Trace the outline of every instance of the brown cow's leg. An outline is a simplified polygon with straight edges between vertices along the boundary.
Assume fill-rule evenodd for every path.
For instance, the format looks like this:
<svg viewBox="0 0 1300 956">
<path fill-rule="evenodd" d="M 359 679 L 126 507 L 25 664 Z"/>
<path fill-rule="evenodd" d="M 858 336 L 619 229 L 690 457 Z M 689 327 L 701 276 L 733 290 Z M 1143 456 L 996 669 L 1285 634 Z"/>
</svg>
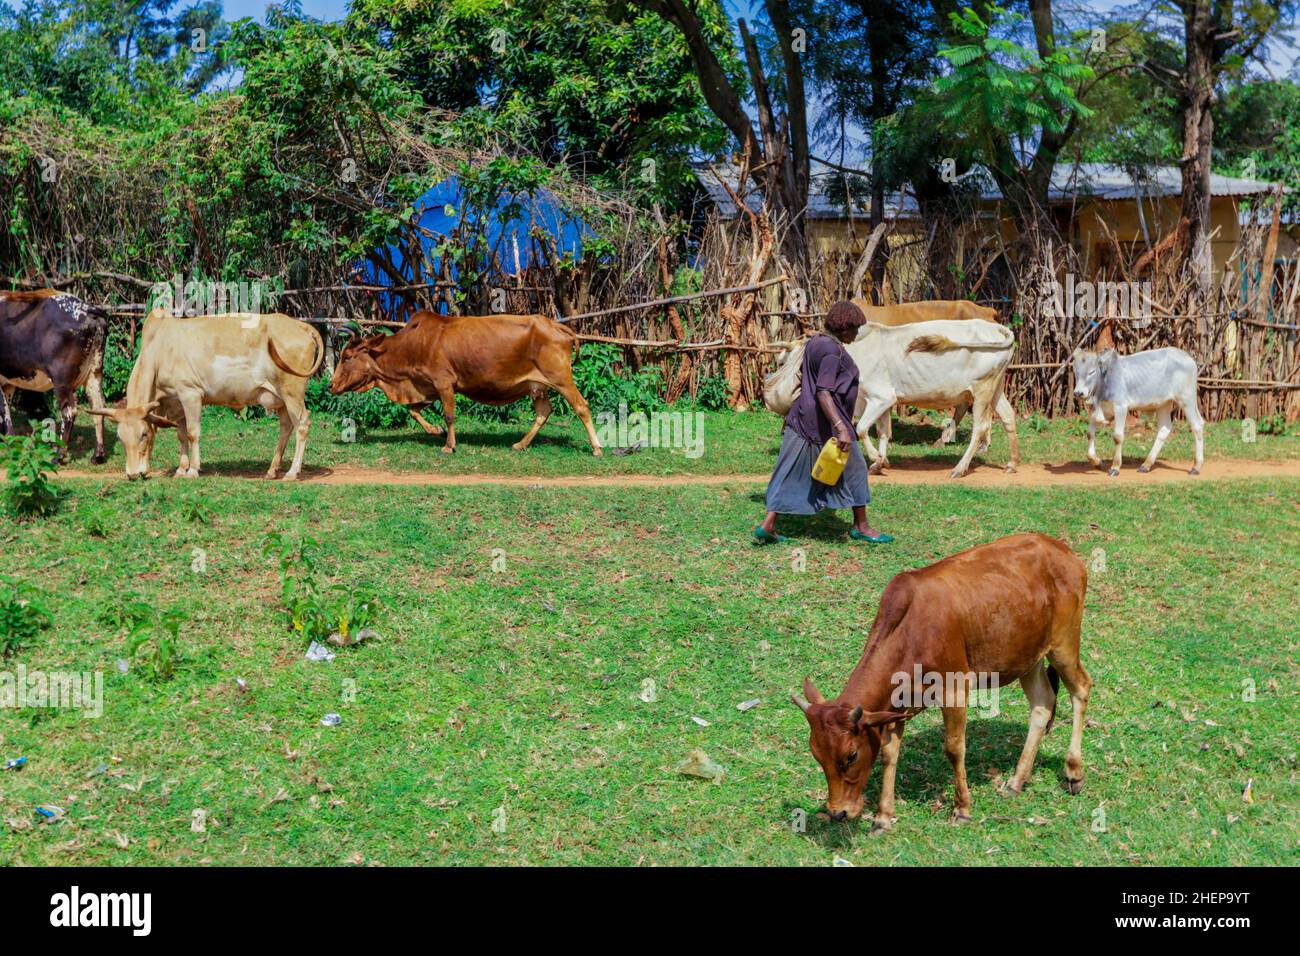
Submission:
<svg viewBox="0 0 1300 956">
<path fill-rule="evenodd" d="M 1055 705 L 1055 695 L 1046 671 L 1040 663 L 1036 664 L 1019 679 L 1030 705 L 1029 728 L 1025 744 L 1013 775 L 1006 785 L 1007 790 L 1014 793 L 1021 793 L 1031 774 L 1038 749 L 1051 720 Z"/>
<path fill-rule="evenodd" d="M 437 386 L 447 429 L 447 437 L 442 451 L 447 454 L 454 453 L 456 444 L 454 427 L 455 415 L 455 393 L 454 386 L 438 384 Z"/>
<path fill-rule="evenodd" d="M 421 415 L 419 411 L 412 407 L 408 407 L 408 411 L 426 433 L 435 436 L 440 436 L 444 434 L 443 429 L 430 423 Z"/>
<path fill-rule="evenodd" d="M 880 758 L 882 766 L 882 782 L 878 809 L 871 830 L 872 835 L 883 832 L 891 828 L 894 822 L 895 787 L 897 763 L 899 757 L 904 726 L 903 722 L 895 722 L 882 729 L 882 743 L 880 751 Z"/>
<path fill-rule="evenodd" d="M 945 727 L 944 748 L 945 754 L 952 766 L 955 778 L 955 790 L 954 819 L 965 822 L 970 820 L 972 803 L 965 770 L 965 739 L 967 716 L 967 707 L 963 704 L 952 706 L 943 706 L 942 710 Z"/>
<path fill-rule="evenodd" d="M 1071 696 L 1073 713 L 1072 731 L 1066 762 L 1066 774 L 1067 786 L 1071 794 L 1078 794 L 1082 789 L 1084 776 L 1081 746 L 1087 707 L 1092 681 L 1078 659 L 1077 629 L 1073 650 L 1066 650 L 1049 652 L 1049 660 L 1060 676 Z"/>
<path fill-rule="evenodd" d="M 552 407 L 548 397 L 543 393 L 532 397 L 535 410 L 535 416 L 534 421 L 530 429 L 520 441 L 512 445 L 513 450 L 524 450 L 528 448 L 539 431 L 545 424 L 551 415 Z"/>
<path fill-rule="evenodd" d="M 574 408 L 585 428 L 593 451 L 593 455 L 598 457 L 602 455 L 602 450 L 595 431 L 588 403 L 579 392 L 572 378 L 571 372 L 566 367 L 561 381 L 554 382 L 553 386 L 566 400 Z M 562 378 L 557 375 L 556 379 Z"/>
</svg>

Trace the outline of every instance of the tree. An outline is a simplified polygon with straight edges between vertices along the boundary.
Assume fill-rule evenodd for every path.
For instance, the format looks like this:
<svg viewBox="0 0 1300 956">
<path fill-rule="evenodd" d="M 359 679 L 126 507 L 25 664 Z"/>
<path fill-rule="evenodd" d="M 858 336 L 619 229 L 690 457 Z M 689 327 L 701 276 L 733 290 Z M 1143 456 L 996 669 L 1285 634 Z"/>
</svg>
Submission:
<svg viewBox="0 0 1300 956">
<path fill-rule="evenodd" d="M 783 258 L 799 274 L 807 271 L 807 251 L 804 218 L 808 200 L 810 157 L 808 142 L 807 107 L 801 56 L 806 40 L 806 30 L 797 35 L 790 19 L 789 4 L 783 0 L 766 0 L 765 6 L 779 50 L 783 69 L 781 87 L 785 92 L 785 111 L 777 112 L 755 37 L 742 18 L 738 23 L 758 119 L 759 136 L 744 106 L 745 88 L 724 66 L 726 55 L 714 51 L 719 42 L 719 7 L 713 0 L 635 0 L 637 5 L 654 12 L 676 27 L 684 37 L 704 99 L 740 145 L 745 157 L 745 168 L 756 175 L 773 219 L 784 229 L 781 245 Z"/>
<path fill-rule="evenodd" d="M 1210 183 L 1214 136 L 1214 106 L 1217 101 L 1216 86 L 1227 75 L 1239 75 L 1248 60 L 1262 54 L 1283 10 L 1294 13 L 1295 5 L 1287 0 L 1267 0 L 1241 5 L 1228 0 L 1178 0 L 1177 9 L 1181 17 L 1184 57 L 1180 88 L 1183 107 L 1182 213 L 1190 226 L 1188 261 L 1194 275 L 1196 296 L 1202 304 L 1210 290 L 1213 267 L 1210 244 Z"/>
</svg>

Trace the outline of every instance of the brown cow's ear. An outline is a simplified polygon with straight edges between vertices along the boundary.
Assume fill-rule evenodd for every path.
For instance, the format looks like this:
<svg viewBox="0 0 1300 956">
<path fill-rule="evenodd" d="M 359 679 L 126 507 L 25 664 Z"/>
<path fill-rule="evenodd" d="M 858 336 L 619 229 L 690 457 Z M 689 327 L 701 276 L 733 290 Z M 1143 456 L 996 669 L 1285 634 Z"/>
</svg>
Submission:
<svg viewBox="0 0 1300 956">
<path fill-rule="evenodd" d="M 812 683 L 809 677 L 805 677 L 803 684 L 803 692 L 808 701 L 816 704 L 820 704 L 825 702 L 823 695 L 818 691 Z"/>
<path fill-rule="evenodd" d="M 858 718 L 853 721 L 858 730 L 865 727 L 878 727 L 909 719 L 920 711 L 903 712 L 898 711 L 868 712 L 864 714 L 859 706 L 853 714 Z"/>
</svg>

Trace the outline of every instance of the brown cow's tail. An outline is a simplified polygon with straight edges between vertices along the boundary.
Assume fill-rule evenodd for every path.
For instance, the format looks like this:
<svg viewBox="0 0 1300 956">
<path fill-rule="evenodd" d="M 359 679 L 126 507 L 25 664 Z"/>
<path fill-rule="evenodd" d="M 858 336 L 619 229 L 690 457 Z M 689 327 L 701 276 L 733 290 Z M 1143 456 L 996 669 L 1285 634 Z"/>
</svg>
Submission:
<svg viewBox="0 0 1300 956">
<path fill-rule="evenodd" d="M 1058 673 L 1050 663 L 1046 667 L 1048 680 L 1052 690 L 1052 709 L 1044 733 L 1049 733 L 1054 725 L 1060 681 Z"/>
<path fill-rule="evenodd" d="M 557 320 L 555 323 L 556 327 L 571 338 L 571 344 L 573 359 L 577 360 L 580 355 L 581 340 L 576 332 L 569 325 Z"/>
<path fill-rule="evenodd" d="M 319 368 L 323 361 L 325 353 L 322 339 L 319 333 L 312 326 L 307 326 L 313 337 L 315 348 L 315 358 L 310 370 L 303 372 L 292 368 L 279 354 L 275 346 L 273 335 L 268 335 L 267 347 L 270 358 L 280 369 L 292 375 L 309 379 Z"/>
</svg>

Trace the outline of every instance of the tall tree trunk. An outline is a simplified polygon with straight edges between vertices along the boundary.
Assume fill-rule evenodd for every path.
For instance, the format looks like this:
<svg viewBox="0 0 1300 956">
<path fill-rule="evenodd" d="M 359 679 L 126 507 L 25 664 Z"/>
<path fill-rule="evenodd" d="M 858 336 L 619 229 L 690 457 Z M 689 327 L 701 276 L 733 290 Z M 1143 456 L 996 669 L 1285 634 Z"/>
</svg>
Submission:
<svg viewBox="0 0 1300 956">
<path fill-rule="evenodd" d="M 1207 303 L 1212 281 L 1212 257 L 1209 237 L 1211 225 L 1211 152 L 1213 143 L 1214 63 L 1214 22 L 1210 0 L 1182 0 L 1185 31 L 1184 122 L 1184 145 L 1182 157 L 1182 216 L 1188 220 L 1190 229 L 1189 264 L 1192 270 L 1197 308 L 1203 310 Z"/>
</svg>

